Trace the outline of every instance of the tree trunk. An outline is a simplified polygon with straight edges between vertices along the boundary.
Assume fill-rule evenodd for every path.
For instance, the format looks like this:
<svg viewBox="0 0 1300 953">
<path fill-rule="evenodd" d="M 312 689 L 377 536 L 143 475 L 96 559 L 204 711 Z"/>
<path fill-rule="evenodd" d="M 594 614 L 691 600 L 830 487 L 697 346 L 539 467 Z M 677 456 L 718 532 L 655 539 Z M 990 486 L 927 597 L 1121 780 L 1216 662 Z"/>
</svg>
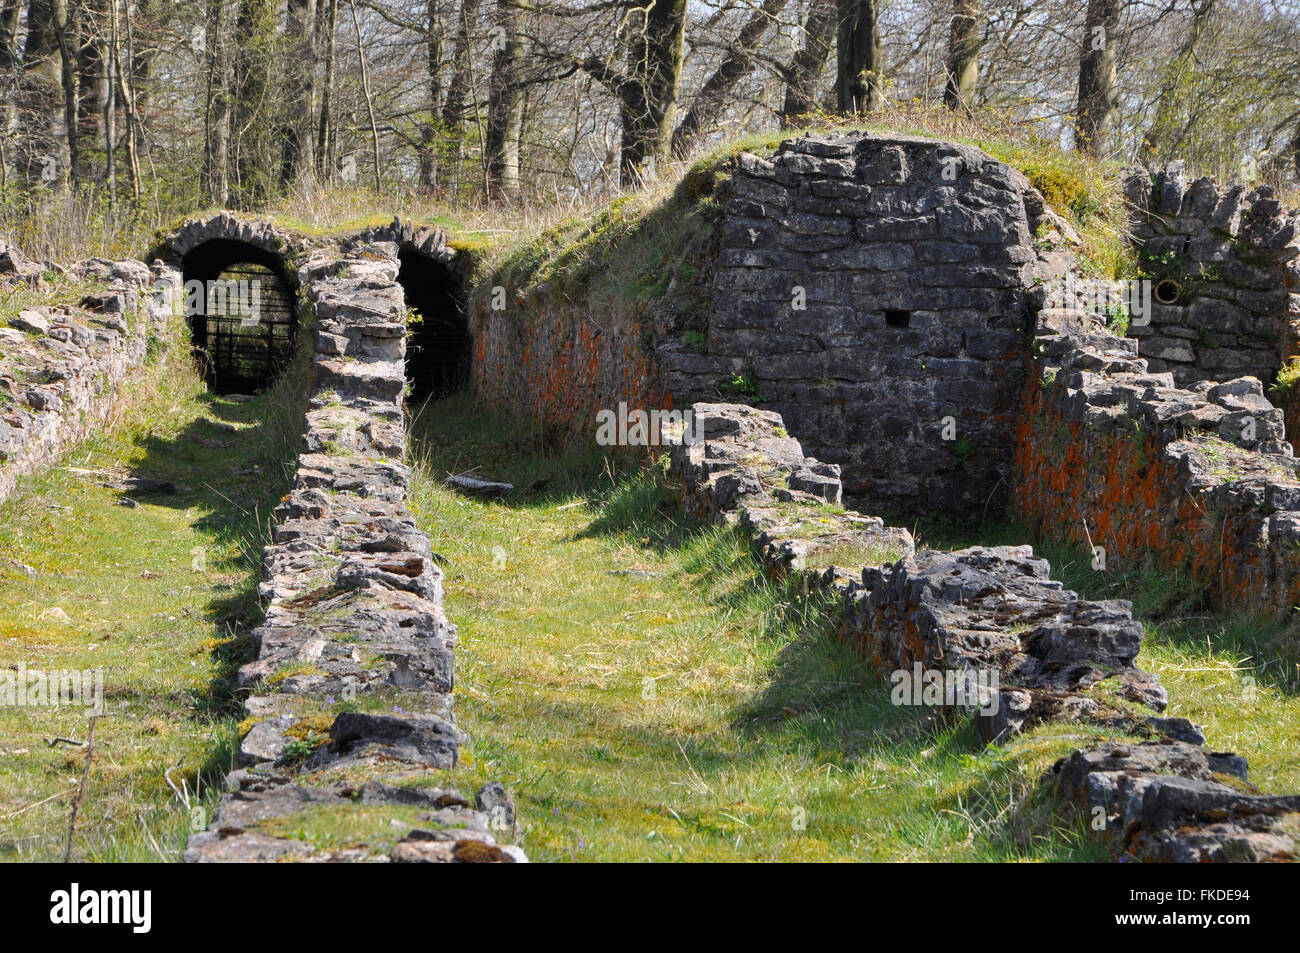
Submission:
<svg viewBox="0 0 1300 953">
<path fill-rule="evenodd" d="M 686 0 L 650 0 L 648 7 L 632 6 L 628 19 L 633 31 L 629 41 L 627 79 L 623 86 L 622 106 L 621 181 L 624 186 L 652 178 L 659 167 L 666 166 L 671 157 L 685 40 Z"/>
<path fill-rule="evenodd" d="M 203 189 L 209 202 L 224 208 L 230 204 L 229 154 L 230 150 L 230 118 L 229 71 L 226 53 L 225 37 L 229 20 L 227 0 L 209 0 L 205 39 L 208 60 L 206 104 L 206 143 L 203 176 Z"/>
<path fill-rule="evenodd" d="M 1121 0 L 1089 0 L 1086 16 L 1078 85 L 1078 102 L 1075 129 L 1075 150 L 1097 157 L 1103 155 L 1108 145 L 1117 99 L 1116 65 L 1114 47 L 1118 34 Z"/>
<path fill-rule="evenodd" d="M 241 208 L 255 207 L 269 197 L 275 165 L 272 159 L 271 112 L 271 69 L 276 50 L 276 0 L 240 0 L 235 32 L 235 48 L 233 78 L 234 165 L 237 201 Z"/>
<path fill-rule="evenodd" d="M 318 32 L 325 46 L 325 63 L 316 150 L 317 175 L 333 181 L 333 157 L 334 146 L 332 130 L 332 103 L 336 64 L 335 39 L 337 20 L 337 0 L 323 0 L 323 4 L 318 8 L 321 15 L 318 24 Z"/>
<path fill-rule="evenodd" d="M 525 50 L 521 19 L 527 12 L 527 0 L 498 0 L 497 26 L 500 39 L 494 55 L 489 91 L 486 142 L 489 197 L 514 202 L 520 198 L 520 143 L 523 119 L 523 93 L 520 76 Z"/>
<path fill-rule="evenodd" d="M 442 64 L 442 38 L 443 28 L 438 13 L 438 0 L 427 0 L 426 67 L 427 74 L 428 112 L 427 118 L 420 123 L 420 133 L 418 182 L 421 190 L 430 191 L 437 185 L 438 112 L 442 99 L 441 72 Z"/>
<path fill-rule="evenodd" d="M 363 92 L 372 138 L 372 149 L 374 188 L 377 193 L 382 191 L 382 183 L 380 163 L 380 153 L 378 129 L 374 109 L 363 38 L 356 9 L 355 0 L 350 0 L 350 10 L 356 38 L 356 47 L 361 75 Z"/>
<path fill-rule="evenodd" d="M 139 144 L 142 138 L 139 133 L 139 118 L 136 106 L 136 99 L 134 66 L 136 58 L 136 41 L 133 23 L 129 15 L 123 15 L 122 25 L 126 43 L 125 57 L 119 51 L 114 66 L 117 84 L 117 90 L 126 128 L 125 143 L 128 175 L 133 198 L 138 204 L 142 196 L 141 173 L 139 163 Z M 123 12 L 130 10 L 129 5 Z"/>
<path fill-rule="evenodd" d="M 471 81 L 471 25 L 476 18 L 480 0 L 462 0 L 452 63 L 452 72 L 442 113 L 442 122 L 445 134 L 451 137 L 449 163 L 457 180 L 457 189 L 461 162 L 464 154 L 463 125 L 466 103 Z"/>
<path fill-rule="evenodd" d="M 979 73 L 978 56 L 980 41 L 978 29 L 979 0 L 953 0 L 953 9 L 947 67 L 947 80 L 944 95 L 945 104 L 950 108 L 969 112 L 972 107 Z"/>
<path fill-rule="evenodd" d="M 817 107 L 817 85 L 836 42 L 838 10 L 837 0 L 813 0 L 801 30 L 805 44 L 793 58 L 786 72 L 786 90 L 780 119 L 783 127 L 791 126 L 797 118 L 814 112 Z"/>
<path fill-rule="evenodd" d="M 24 52 L 22 86 L 19 102 L 20 121 L 24 134 L 20 142 L 19 172 L 27 186 L 52 185 L 62 176 L 60 161 L 66 141 L 63 102 L 63 66 L 60 45 L 60 33 L 66 17 L 66 0 L 31 0 L 28 9 L 28 30 Z"/>
<path fill-rule="evenodd" d="M 22 0 L 4 0 L 0 5 L 0 82 L 7 82 L 18 62 L 18 53 L 16 44 L 22 9 Z"/>
<path fill-rule="evenodd" d="M 17 101 L 19 93 L 18 70 L 19 63 L 17 39 L 23 6 L 22 0 L 4 0 L 0 5 L 0 150 L 14 134 L 18 127 Z M 8 183 L 8 153 L 0 151 L 0 188 Z"/>
<path fill-rule="evenodd" d="M 1141 157 L 1147 161 L 1155 160 L 1166 145 L 1176 149 L 1179 143 L 1165 143 L 1165 136 L 1172 122 L 1172 102 L 1181 75 L 1191 64 L 1195 58 L 1196 48 L 1213 12 L 1215 0 L 1193 0 L 1193 16 L 1188 32 L 1178 53 L 1166 69 L 1165 76 L 1153 108 L 1153 118 L 1144 135 L 1140 150 Z"/>
<path fill-rule="evenodd" d="M 285 97 L 280 105 L 281 121 L 280 139 L 282 143 L 280 177 L 281 188 L 287 188 L 305 172 L 314 168 L 314 147 L 311 124 L 314 113 L 314 80 L 317 58 L 314 31 L 317 17 L 316 0 L 288 0 L 286 11 L 285 42 Z"/>
<path fill-rule="evenodd" d="M 838 0 L 839 23 L 837 37 L 837 100 L 839 111 L 848 114 L 870 113 L 883 107 L 883 65 L 879 34 L 876 0 Z"/>
<path fill-rule="evenodd" d="M 764 0 L 742 27 L 731 51 L 723 60 L 715 72 L 706 80 L 676 132 L 674 138 L 674 154 L 681 159 L 689 155 L 701 135 L 713 131 L 733 89 L 752 70 L 753 56 L 763 35 L 785 7 L 787 0 Z"/>
<path fill-rule="evenodd" d="M 116 196 L 116 149 L 117 143 L 116 120 L 116 90 L 115 73 L 116 49 L 118 41 L 117 28 L 117 0 L 109 0 L 108 23 L 106 32 L 105 53 L 103 58 L 104 74 L 104 81 L 106 92 L 103 105 L 103 122 L 105 146 L 105 183 L 110 214 L 113 208 Z"/>
<path fill-rule="evenodd" d="M 79 74 L 76 124 L 79 138 L 86 143 L 98 143 L 103 137 L 103 105 L 107 90 L 104 84 L 104 40 L 97 27 L 107 21 L 107 9 L 104 0 L 89 0 L 81 5 L 83 13 L 78 39 L 77 68 Z M 97 164 L 92 164 L 86 150 L 82 150 L 82 166 L 77 173 L 82 180 L 98 177 L 99 171 Z"/>
<path fill-rule="evenodd" d="M 79 92 L 78 87 L 79 78 L 76 59 L 76 37 L 79 30 L 76 16 L 71 13 L 67 0 L 62 0 L 57 13 L 59 20 L 57 27 L 60 65 L 61 69 L 60 80 L 63 96 L 63 125 L 66 137 L 66 168 L 68 181 L 74 189 L 79 185 L 81 160 L 77 122 Z"/>
</svg>

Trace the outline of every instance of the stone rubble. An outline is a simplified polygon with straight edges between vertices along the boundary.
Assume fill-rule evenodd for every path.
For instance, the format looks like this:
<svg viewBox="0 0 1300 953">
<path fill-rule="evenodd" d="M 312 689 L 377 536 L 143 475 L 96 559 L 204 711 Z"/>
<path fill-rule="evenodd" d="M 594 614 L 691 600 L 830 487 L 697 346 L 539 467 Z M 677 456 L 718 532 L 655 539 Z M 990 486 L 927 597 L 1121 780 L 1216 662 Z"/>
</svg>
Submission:
<svg viewBox="0 0 1300 953">
<path fill-rule="evenodd" d="M 48 304 L 7 315 L 6 326 L 0 328 L 0 502 L 11 495 L 19 478 L 50 462 L 65 448 L 96 430 L 114 403 L 119 383 L 146 359 L 151 340 L 168 341 L 173 311 L 179 305 L 180 272 L 157 263 L 151 268 L 138 261 L 111 262 L 95 259 L 76 263 L 67 272 L 76 279 L 93 279 L 103 289 L 86 295 L 78 304 Z M 31 274 L 18 250 L 0 240 L 0 273 Z"/>
<path fill-rule="evenodd" d="M 795 572 L 844 601 L 843 635 L 883 670 L 997 671 L 999 694 L 973 703 L 978 736 L 993 743 L 1042 721 L 1087 721 L 1151 740 L 1105 744 L 1075 753 L 1055 764 L 1048 779 L 1061 801 L 1090 817 L 1101 810 L 1117 851 L 1130 859 L 1174 861 L 1296 859 L 1300 845 L 1300 797 L 1261 796 L 1245 783 L 1245 759 L 1204 750 L 1201 730 L 1184 719 L 1151 716 L 1165 709 L 1167 696 L 1157 677 L 1134 666 L 1144 632 L 1125 600 L 1085 601 L 1050 578 L 1050 566 L 1028 546 L 974 547 L 949 553 L 916 549 L 908 532 L 833 506 L 841 497 L 838 468 L 806 457 L 777 414 L 742 405 L 695 404 L 702 441 L 670 447 L 671 472 L 680 479 L 686 510 L 704 519 L 738 526 L 751 537 L 765 567 L 779 574 Z M 866 544 L 850 552 L 875 556 L 872 560 L 848 565 L 809 566 L 828 532 Z"/>
</svg>

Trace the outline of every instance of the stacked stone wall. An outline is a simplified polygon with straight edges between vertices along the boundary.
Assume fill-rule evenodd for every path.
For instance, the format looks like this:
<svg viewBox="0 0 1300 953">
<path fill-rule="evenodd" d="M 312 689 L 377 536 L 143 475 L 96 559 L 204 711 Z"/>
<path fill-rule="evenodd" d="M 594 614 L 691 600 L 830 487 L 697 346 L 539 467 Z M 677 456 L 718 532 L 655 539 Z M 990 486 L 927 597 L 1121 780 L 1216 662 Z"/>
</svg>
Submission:
<svg viewBox="0 0 1300 953">
<path fill-rule="evenodd" d="M 1259 381 L 1250 377 L 1178 388 L 1170 371 L 1152 373 L 1133 339 L 1117 337 L 1084 311 L 1042 311 L 1018 434 L 1012 509 L 1040 537 L 1098 549 L 1109 568 L 1156 566 L 1191 588 L 1202 588 L 1217 607 L 1248 606 L 1254 611 L 1287 613 L 1300 599 L 1300 490 L 1292 448 L 1284 439 L 1283 414 L 1266 399 Z"/>
<path fill-rule="evenodd" d="M 997 672 L 999 685 L 989 696 L 976 700 L 976 728 L 983 739 L 997 742 L 1042 722 L 1081 721 L 1104 724 L 1127 739 L 1077 751 L 1055 764 L 1043 781 L 1066 814 L 1073 812 L 1125 859 L 1191 862 L 1295 860 L 1300 850 L 1300 797 L 1261 795 L 1246 784 L 1246 759 L 1205 749 L 1203 732 L 1185 719 L 1158 717 L 1167 700 L 1157 677 L 1136 667 L 1144 630 L 1125 601 L 1085 601 L 1050 578 L 1050 566 L 1029 547 L 974 547 L 954 552 L 917 551 L 907 531 L 886 528 L 881 520 L 830 507 L 841 494 L 834 466 L 804 457 L 799 442 L 786 435 L 780 416 L 741 405 L 695 405 L 704 440 L 671 450 L 672 471 L 679 477 L 686 509 L 700 516 L 736 526 L 750 536 L 765 568 L 780 575 L 798 573 L 843 603 L 843 636 L 884 671 Z M 844 539 L 856 540 L 867 564 L 818 566 L 818 552 L 845 553 Z"/>
<path fill-rule="evenodd" d="M 1023 175 L 972 147 L 915 138 L 859 134 L 785 141 L 770 159 L 743 153 L 718 174 L 721 211 L 701 262 L 692 313 L 659 313 L 654 308 L 594 311 L 587 300 L 546 284 L 517 289 L 485 282 L 472 301 L 475 390 L 492 403 L 589 439 L 597 411 L 616 407 L 671 408 L 739 393 L 782 414 L 818 457 L 843 466 L 846 495 L 880 509 L 917 509 L 964 514 L 996 512 L 1005 501 L 1025 358 L 1030 300 L 1038 265 L 1034 246 L 1041 224 L 1056 221 Z"/>
<path fill-rule="evenodd" d="M 0 328 L 0 501 L 11 495 L 19 478 L 49 463 L 63 450 L 97 430 L 115 404 L 121 382 L 146 359 L 152 338 L 155 347 L 168 343 L 174 330 L 170 321 L 179 303 L 180 273 L 159 263 L 151 268 L 138 261 L 112 262 L 98 259 L 79 262 L 68 269 L 69 276 L 102 285 L 75 304 L 45 305 L 4 315 L 6 325 Z M 30 268 L 12 247 L 5 245 L 5 256 L 22 264 L 13 268 L 13 279 L 41 286 L 40 268 Z"/>
<path fill-rule="evenodd" d="M 485 785 L 472 803 L 457 791 L 439 786 L 457 762 L 462 737 L 453 715 L 455 628 L 442 611 L 442 576 L 427 539 L 405 508 L 410 472 L 404 464 L 405 312 L 395 244 L 354 242 L 339 255 L 322 252 L 309 257 L 298 275 L 315 320 L 312 373 L 303 449 L 292 490 L 277 508 L 272 543 L 264 549 L 261 594 L 268 604 L 265 620 L 253 636 L 258 657 L 239 670 L 239 683 L 250 692 L 239 769 L 227 776 L 228 789 L 206 829 L 190 838 L 186 861 L 306 861 L 512 862 L 526 859 L 518 847 L 497 844 L 497 836 L 514 829 L 514 807 L 501 785 Z M 395 812 L 351 845 L 326 847 L 266 826 L 333 810 L 359 810 L 362 805 Z M 383 844 L 391 822 L 404 832 L 390 847 Z"/>
<path fill-rule="evenodd" d="M 1154 293 L 1150 322 L 1132 323 L 1128 333 L 1138 340 L 1139 352 L 1154 372 L 1170 372 L 1178 386 L 1252 376 L 1271 386 L 1282 364 L 1297 353 L 1296 327 L 1300 319 L 1300 294 L 1295 294 L 1300 272 L 1300 240 L 1297 213 L 1284 209 L 1269 187 L 1217 186 L 1207 177 L 1188 182 L 1183 163 L 1173 163 L 1154 173 L 1139 170 L 1126 177 L 1125 190 L 1130 207 L 1132 233 L 1142 273 L 1150 276 Z"/>
<path fill-rule="evenodd" d="M 703 356 L 666 341 L 658 349 L 672 393 L 702 400 L 719 379 L 744 374 L 817 456 L 843 466 L 846 495 L 874 508 L 968 513 L 996 511 L 1004 501 L 1023 364 L 1028 293 L 1033 284 L 1034 236 L 1045 208 L 1023 175 L 972 147 L 921 139 L 855 134 L 785 141 L 770 160 L 741 154 L 725 187 L 721 239 Z"/>
</svg>

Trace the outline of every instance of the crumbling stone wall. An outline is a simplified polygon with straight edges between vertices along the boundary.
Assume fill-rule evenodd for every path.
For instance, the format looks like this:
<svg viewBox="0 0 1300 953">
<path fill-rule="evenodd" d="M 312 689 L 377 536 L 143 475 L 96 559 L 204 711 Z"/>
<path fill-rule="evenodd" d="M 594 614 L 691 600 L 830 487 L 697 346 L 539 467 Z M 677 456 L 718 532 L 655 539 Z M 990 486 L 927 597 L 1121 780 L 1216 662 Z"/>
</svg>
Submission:
<svg viewBox="0 0 1300 953">
<path fill-rule="evenodd" d="M 450 862 L 512 862 L 526 859 L 518 847 L 498 845 L 492 831 L 513 830 L 513 804 L 500 784 L 486 785 L 472 804 L 459 792 L 430 785 L 456 764 L 462 736 L 455 725 L 452 706 L 454 629 L 441 607 L 442 577 L 427 540 L 405 508 L 410 471 L 401 463 L 405 450 L 403 422 L 405 312 L 395 244 L 355 242 L 341 256 L 323 253 L 311 256 L 299 272 L 316 320 L 309 410 L 294 488 L 277 508 L 273 542 L 264 550 L 261 594 L 269 604 L 263 625 L 253 634 L 258 657 L 239 670 L 250 724 L 239 749 L 242 767 L 227 778 L 227 792 L 206 830 L 192 837 L 184 858 L 191 862 L 299 860 Z M 358 805 L 419 809 L 418 824 L 389 849 L 362 846 L 331 850 L 263 829 L 265 822 Z"/>
<path fill-rule="evenodd" d="M 1166 696 L 1156 677 L 1133 666 L 1142 641 L 1142 626 L 1133 620 L 1128 602 L 1082 600 L 1050 579 L 1050 566 L 1029 547 L 975 547 L 955 552 L 917 551 L 907 530 L 886 527 L 880 518 L 825 507 L 841 498 L 837 467 L 804 457 L 799 441 L 785 435 L 781 416 L 740 405 L 697 405 L 693 407 L 702 442 L 670 448 L 673 471 L 681 478 L 688 512 L 714 521 L 735 523 L 752 536 L 765 567 L 779 574 L 804 573 L 810 582 L 838 594 L 844 606 L 844 635 L 861 654 L 886 670 L 908 670 L 917 664 L 928 670 L 998 674 L 998 702 L 976 718 L 980 733 L 987 739 L 1003 738 L 1047 718 L 1071 718 L 1127 725 L 1135 724 L 1131 711 L 1114 709 L 1101 684 L 1136 704 L 1158 712 L 1165 708 Z"/>
<path fill-rule="evenodd" d="M 1300 277 L 1300 240 L 1297 213 L 1284 209 L 1269 187 L 1217 186 L 1207 177 L 1188 182 L 1183 162 L 1176 162 L 1153 174 L 1140 170 L 1126 176 L 1125 189 L 1140 269 L 1155 285 L 1150 323 L 1131 324 L 1128 333 L 1139 341 L 1139 352 L 1154 372 L 1170 372 L 1179 387 L 1205 380 L 1219 381 L 1245 376 L 1257 377 L 1266 387 L 1272 384 L 1283 362 L 1297 352 L 1295 326 L 1300 320 L 1300 296 L 1291 293 Z"/>
<path fill-rule="evenodd" d="M 157 262 L 152 269 L 138 261 L 113 262 L 97 259 L 77 263 L 68 270 L 73 277 L 98 281 L 103 289 L 86 295 L 77 305 L 44 305 L 4 316 L 6 326 L 0 327 L 0 501 L 11 495 L 19 478 L 47 464 L 65 448 L 89 435 L 101 424 L 116 399 L 119 385 L 130 371 L 144 362 L 152 337 L 160 346 L 170 338 L 169 322 L 179 302 L 180 273 Z M 40 268 L 22 257 L 16 249 L 0 241 L 0 252 L 11 280 L 41 284 Z"/>
<path fill-rule="evenodd" d="M 967 513 L 996 512 L 1005 500 L 1024 363 L 1029 297 L 1036 273 L 1034 236 L 1051 214 L 1024 176 L 972 147 L 915 138 L 858 134 L 785 141 L 770 159 L 745 154 L 719 173 L 721 212 L 699 268 L 703 287 L 691 289 L 696 305 L 690 313 L 594 313 L 588 303 L 547 286 L 500 287 L 501 309 L 493 308 L 493 277 L 475 291 L 471 321 L 475 339 L 474 388 L 490 401 L 590 438 L 596 411 L 626 401 L 631 407 L 672 407 L 738 393 L 779 411 L 818 457 L 843 466 L 846 494 L 878 508 Z"/>
<path fill-rule="evenodd" d="M 1300 492 L 1291 445 L 1284 440 L 1282 413 L 1266 399 L 1259 381 L 1248 377 L 1220 383 L 1198 382 L 1185 389 L 1176 387 L 1171 372 L 1151 373 L 1132 339 L 1116 337 L 1087 312 L 1048 309 L 1040 313 L 1032 375 L 1019 425 L 1012 507 L 1039 536 L 1102 549 L 1109 565 L 1153 564 L 1189 583 L 1203 587 L 1217 606 L 1248 605 L 1259 611 L 1287 612 L 1300 600 Z"/>
<path fill-rule="evenodd" d="M 843 467 L 846 493 L 876 508 L 963 512 L 997 511 L 1005 497 L 1013 428 L 1023 368 L 1027 296 L 1033 280 L 1033 237 L 1044 210 L 1041 199 L 1021 174 L 972 147 L 915 138 L 855 134 L 785 141 L 771 160 L 741 154 L 726 187 L 722 236 L 703 356 L 673 341 L 659 344 L 666 382 L 674 394 L 699 398 L 730 375 L 745 374 L 816 455 Z"/>
<path fill-rule="evenodd" d="M 1000 677 L 995 703 L 975 715 L 980 736 L 993 742 L 1046 720 L 1099 722 L 1132 739 L 1079 750 L 1055 764 L 1044 781 L 1066 811 L 1077 811 L 1089 826 L 1128 859 L 1189 862 L 1293 860 L 1300 856 L 1300 797 L 1265 796 L 1249 789 L 1245 758 L 1205 750 L 1203 731 L 1185 719 L 1151 716 L 1165 708 L 1167 696 L 1157 677 L 1134 666 L 1144 632 L 1125 601 L 1085 601 L 1050 579 L 1050 567 L 1028 547 L 974 547 L 950 553 L 916 549 L 907 531 L 887 529 L 879 519 L 825 508 L 841 496 L 834 467 L 803 456 L 799 443 L 786 435 L 780 416 L 741 405 L 696 405 L 693 409 L 703 429 L 703 442 L 671 448 L 671 459 L 688 511 L 741 528 L 750 535 L 766 568 L 780 574 L 797 573 L 843 600 L 843 635 L 882 669 L 995 670 Z M 862 541 L 863 564 L 817 566 L 817 552 L 845 553 L 825 538 L 847 536 Z"/>
</svg>

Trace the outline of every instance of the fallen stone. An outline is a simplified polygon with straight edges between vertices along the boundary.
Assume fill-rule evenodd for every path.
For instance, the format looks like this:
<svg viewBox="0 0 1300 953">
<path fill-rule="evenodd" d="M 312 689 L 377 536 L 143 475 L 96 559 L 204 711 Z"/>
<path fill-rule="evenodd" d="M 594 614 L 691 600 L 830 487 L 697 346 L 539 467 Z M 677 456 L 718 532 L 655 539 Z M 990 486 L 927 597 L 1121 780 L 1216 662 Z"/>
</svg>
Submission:
<svg viewBox="0 0 1300 953">
<path fill-rule="evenodd" d="M 455 475 L 447 478 L 444 483 L 471 495 L 494 499 L 499 499 L 514 491 L 514 484 L 499 482 L 487 481 L 464 475 Z"/>
<path fill-rule="evenodd" d="M 22 331 L 44 334 L 48 332 L 50 328 L 49 322 L 39 311 L 29 310 L 21 310 L 17 316 L 10 318 L 10 325 Z"/>
</svg>

